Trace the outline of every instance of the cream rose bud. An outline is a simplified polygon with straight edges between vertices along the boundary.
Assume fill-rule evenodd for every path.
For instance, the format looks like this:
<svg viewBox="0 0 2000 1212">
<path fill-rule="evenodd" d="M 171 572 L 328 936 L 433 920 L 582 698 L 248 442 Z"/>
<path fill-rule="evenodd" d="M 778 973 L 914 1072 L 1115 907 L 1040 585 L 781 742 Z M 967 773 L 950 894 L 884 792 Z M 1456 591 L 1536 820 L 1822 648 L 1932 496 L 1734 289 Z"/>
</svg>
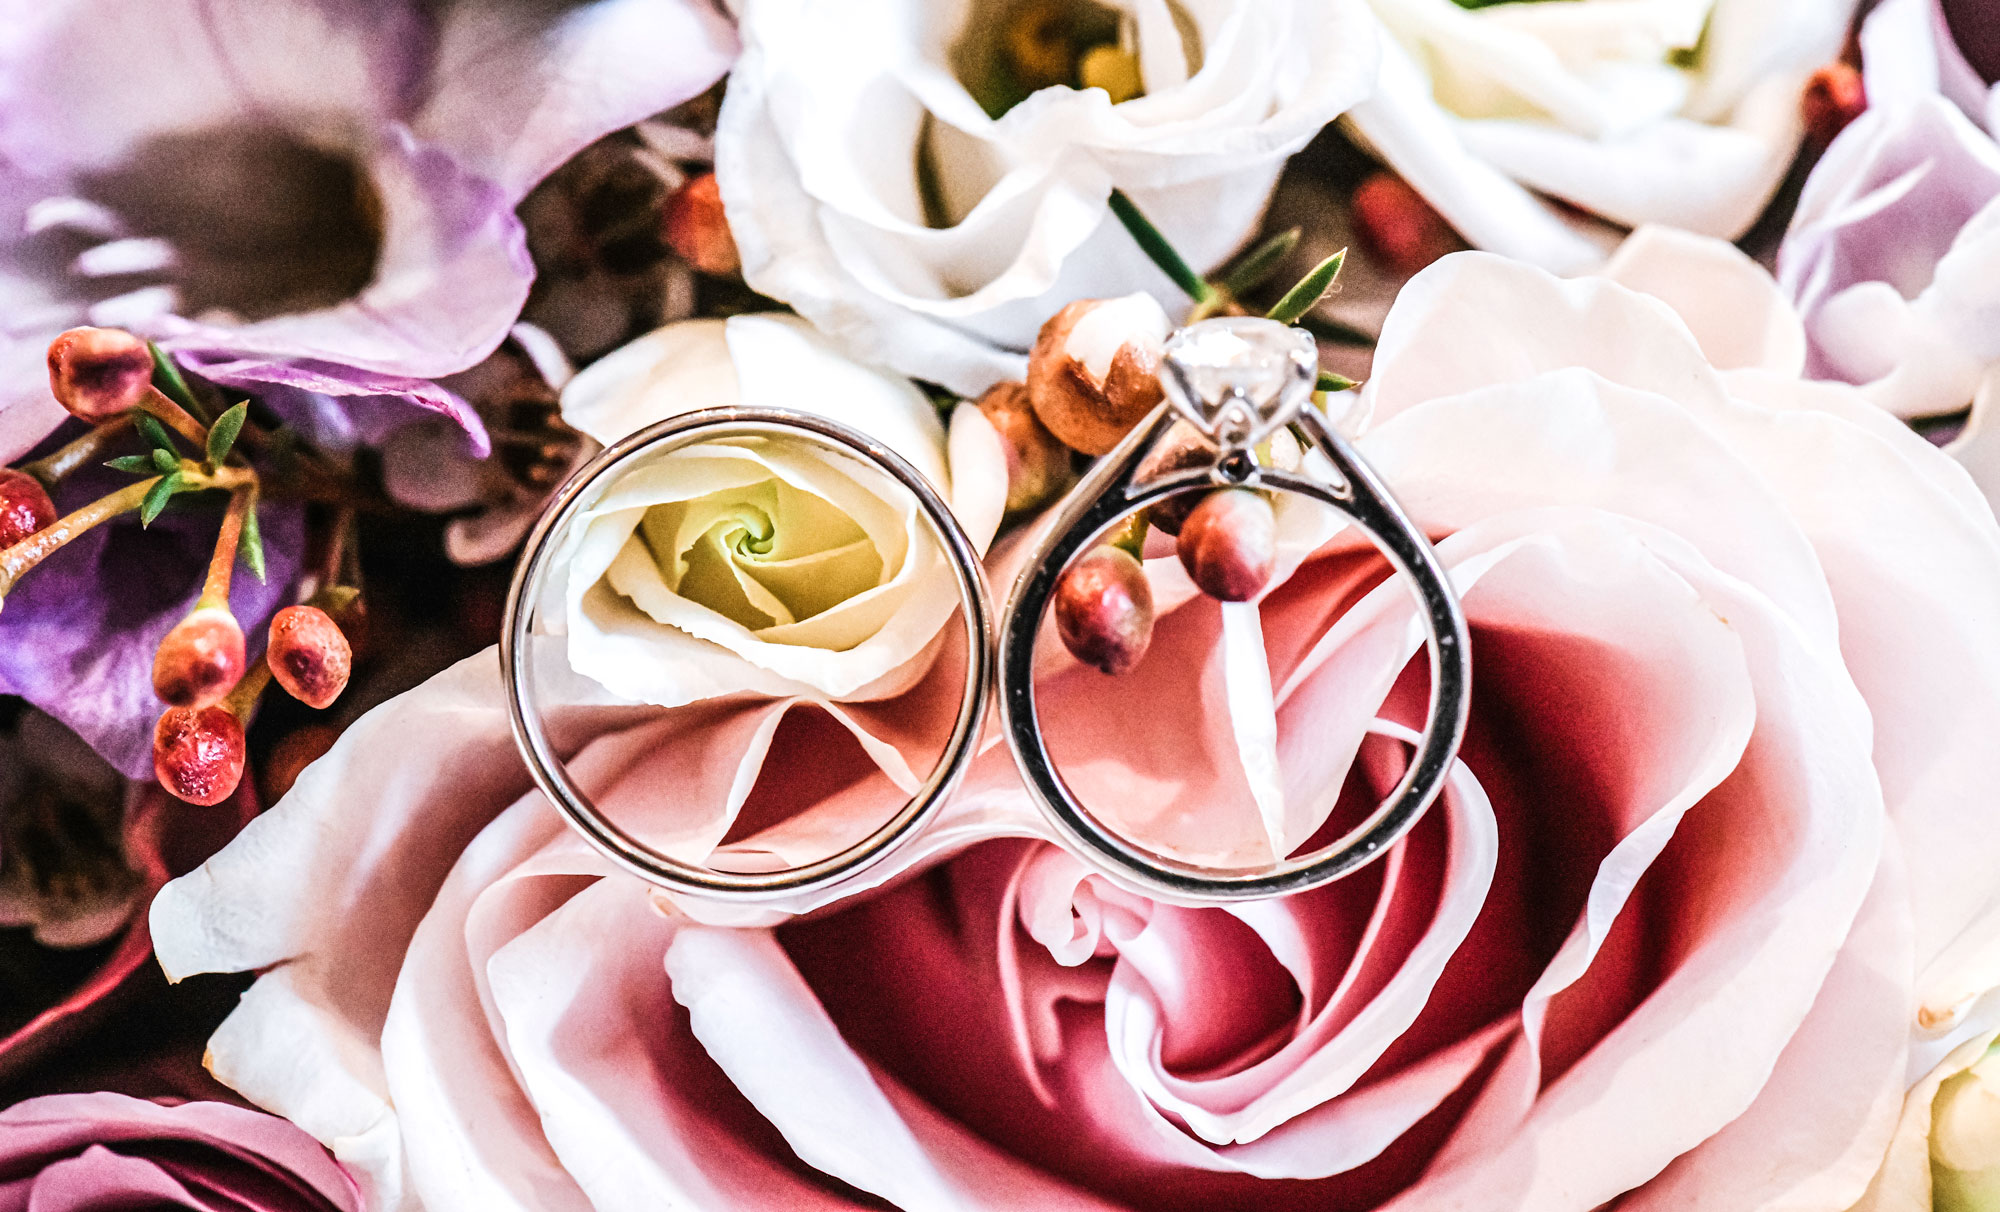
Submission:
<svg viewBox="0 0 2000 1212">
<path fill-rule="evenodd" d="M 553 566 L 551 590 L 562 595 L 570 666 L 623 699 L 668 707 L 739 692 L 855 698 L 895 693 L 923 670 L 919 660 L 959 603 L 955 577 L 914 496 L 874 464 L 805 436 L 726 437 L 631 462 L 582 514 Z M 616 351 L 577 376 L 563 392 L 563 419 L 606 446 L 650 423 L 681 413 L 716 407 L 778 407 L 827 415 L 883 443 L 910 463 L 944 495 L 981 551 L 997 527 L 1008 489 L 1003 446 L 976 406 L 961 406 L 950 443 L 929 400 L 908 380 L 846 360 L 797 318 L 762 315 L 671 324 Z"/>
<path fill-rule="evenodd" d="M 924 4 L 747 0 L 737 5 L 743 53 L 732 73 L 716 137 L 716 174 L 748 284 L 790 304 L 852 353 L 972 396 L 998 380 L 1020 380 L 1039 326 L 1069 300 L 1145 288 L 1166 302 L 1181 296 L 1108 211 L 1109 190 L 1120 187 L 1199 270 L 1220 263 L 1254 231 L 1285 159 L 1372 87 L 1378 40 L 1358 0 L 1228 0 L 1175 6 L 1155 0 L 943 1 Z"/>
<path fill-rule="evenodd" d="M 1599 264 L 1620 234 L 1615 227 L 1578 221 L 1564 203 L 1621 227 L 1662 224 L 1732 239 L 1747 231 L 1782 179 L 1802 136 L 1801 92 L 1812 73 L 1839 53 L 1854 0 L 1693 0 L 1582 0 L 1461 6 L 1451 0 L 1368 0 L 1388 35 L 1379 89 L 1349 113 L 1354 128 L 1472 244 L 1566 273 Z"/>
</svg>

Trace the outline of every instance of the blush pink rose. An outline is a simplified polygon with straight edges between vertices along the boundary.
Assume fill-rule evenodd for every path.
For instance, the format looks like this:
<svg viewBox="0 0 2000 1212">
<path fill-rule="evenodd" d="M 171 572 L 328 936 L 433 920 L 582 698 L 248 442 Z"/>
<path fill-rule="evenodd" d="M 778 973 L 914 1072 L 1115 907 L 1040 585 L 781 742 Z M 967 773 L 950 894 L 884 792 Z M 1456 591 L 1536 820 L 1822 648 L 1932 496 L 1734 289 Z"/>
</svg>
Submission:
<svg viewBox="0 0 2000 1212">
<path fill-rule="evenodd" d="M 92 1212 L 129 1209 L 184 1209 L 199 1212 L 360 1212 L 357 1187 L 314 1140 L 284 1120 L 229 1104 L 208 1101 L 163 1105 L 114 1093 L 54 1094 L 28 1100 L 0 1112 L 0 1208 L 8 1212 Z"/>
<path fill-rule="evenodd" d="M 1601 277 L 1568 281 L 1482 253 L 1449 256 L 1412 280 L 1386 322 L 1359 443 L 1438 542 L 1474 628 L 1471 733 L 1445 796 L 1403 844 L 1360 874 L 1307 896 L 1224 908 L 1179 908 L 1120 890 L 1053 845 L 996 743 L 925 837 L 848 888 L 752 914 L 668 899 L 606 868 L 538 798 L 512 756 L 496 661 L 484 654 L 371 713 L 228 849 L 155 902 L 155 945 L 169 973 L 265 969 L 210 1047 L 217 1076 L 312 1132 L 361 1175 L 373 1208 L 1423 1209 L 1843 1209 L 1860 1197 L 1890 1146 L 1917 1037 L 1954 1026 L 1993 978 L 2000 886 L 1990 867 L 1993 787 L 2000 784 L 2000 527 L 1961 469 L 1843 386 L 1802 382 L 1804 337 L 1765 273 L 1718 242 L 1642 230 Z M 1259 604 L 1222 606 L 1191 594 L 1171 557 L 1148 562 L 1163 612 L 1148 661 L 1120 682 L 1053 660 L 1044 689 L 1052 744 L 1081 793 L 1126 827 L 1184 855 L 1244 859 L 1294 849 L 1394 781 L 1425 701 L 1421 635 L 1409 596 L 1373 555 L 1308 508 L 1284 508 L 1288 577 Z M 887 771 L 952 699 L 918 690 L 856 724 L 808 704 L 716 704 L 662 723 L 572 711 L 562 723 L 606 801 L 665 824 L 752 785 L 725 846 L 830 836 L 897 792 Z"/>
</svg>

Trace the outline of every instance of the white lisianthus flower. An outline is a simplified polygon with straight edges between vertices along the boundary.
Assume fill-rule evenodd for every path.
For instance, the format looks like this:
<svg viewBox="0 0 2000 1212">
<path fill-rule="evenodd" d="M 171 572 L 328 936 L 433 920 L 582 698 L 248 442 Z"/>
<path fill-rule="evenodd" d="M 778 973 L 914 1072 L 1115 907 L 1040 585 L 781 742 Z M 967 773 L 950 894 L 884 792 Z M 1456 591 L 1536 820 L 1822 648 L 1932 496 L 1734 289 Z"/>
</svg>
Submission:
<svg viewBox="0 0 2000 1212">
<path fill-rule="evenodd" d="M 1253 232 L 1284 160 L 1373 86 L 1378 40 L 1358 0 L 1232 0 L 1177 6 L 1162 0 L 957 0 L 927 5 L 744 0 L 739 21 L 745 51 L 732 75 L 717 134 L 716 170 L 748 283 L 796 308 L 855 355 L 971 395 L 1004 378 L 1019 379 L 1039 325 L 1069 300 L 1149 289 L 1168 302 L 1180 297 L 1107 210 L 1109 191 L 1122 188 L 1198 270 L 1216 265 Z M 1044 17 L 1052 23 L 1102 21 L 1114 38 L 1076 56 L 1074 81 L 1096 80 L 1107 55 L 1115 67 L 1103 88 L 1053 84 L 1026 95 L 1007 58 Z"/>
<path fill-rule="evenodd" d="M 922 672 L 920 660 L 960 601 L 949 565 L 914 496 L 874 465 L 806 438 L 725 437 L 638 460 L 621 470 L 559 547 L 550 585 L 561 596 L 570 667 L 625 700 L 669 707 L 740 692 L 850 699 L 895 694 Z M 1005 457 L 977 408 L 960 407 L 950 445 L 930 401 L 909 380 L 847 360 L 807 325 L 791 316 L 757 315 L 670 324 L 612 353 L 576 377 L 563 393 L 564 420 L 606 446 L 661 418 L 710 407 L 778 407 L 821 414 L 867 434 L 901 455 L 938 488 L 982 551 L 998 526 L 1006 491 Z"/>
<path fill-rule="evenodd" d="M 1602 262 L 1622 232 L 1563 212 L 1554 199 L 1622 228 L 1659 223 L 1732 240 L 1748 230 L 1784 176 L 1802 133 L 1800 93 L 1809 75 L 1837 55 L 1854 6 L 1853 0 L 1574 0 L 1560 3 L 1429 0 L 1368 0 L 1389 34 L 1378 92 L 1349 113 L 1352 126 L 1474 245 L 1568 273 Z"/>
</svg>

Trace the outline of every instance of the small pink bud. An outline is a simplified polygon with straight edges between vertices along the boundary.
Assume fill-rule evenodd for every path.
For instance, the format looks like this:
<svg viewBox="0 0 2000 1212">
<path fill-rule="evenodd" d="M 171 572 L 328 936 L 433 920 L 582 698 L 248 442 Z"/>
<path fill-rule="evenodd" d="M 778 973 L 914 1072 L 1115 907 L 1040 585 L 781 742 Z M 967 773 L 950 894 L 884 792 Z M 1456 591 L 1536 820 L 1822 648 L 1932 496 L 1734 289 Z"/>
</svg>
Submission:
<svg viewBox="0 0 2000 1212">
<path fill-rule="evenodd" d="M 240 721 L 231 711 L 219 706 L 170 708 L 157 722 L 154 740 L 154 768 L 159 784 L 184 801 L 203 806 L 220 803 L 234 793 L 244 773 L 246 758 L 245 734 Z"/>
<path fill-rule="evenodd" d="M 1808 141 L 1822 145 L 1829 142 L 1866 109 L 1867 102 L 1864 83 L 1860 72 L 1850 63 L 1835 61 L 1816 70 L 1806 83 L 1801 95 L 1801 113 Z"/>
<path fill-rule="evenodd" d="M 57 400 L 73 415 L 94 425 L 114 418 L 137 406 L 151 382 L 154 367 L 148 344 L 124 330 L 81 327 L 61 333 L 47 349 L 51 390 Z"/>
<path fill-rule="evenodd" d="M 1104 673 L 1118 676 L 1138 666 L 1149 646 L 1154 619 L 1154 608 L 1150 587 L 1141 562 L 1120 547 L 1099 546 L 1078 559 L 1063 575 L 1055 593 L 1053 607 L 1059 635 L 1071 655 Z"/>
<path fill-rule="evenodd" d="M 1464 246 L 1454 230 L 1418 192 L 1395 173 L 1384 170 L 1373 173 L 1357 186 L 1350 200 L 1356 230 L 1371 250 L 1396 272 L 1411 275 L 1443 256 Z"/>
<path fill-rule="evenodd" d="M 20 542 L 54 522 L 58 516 L 55 506 L 41 483 L 32 476 L 16 470 L 0 468 L 0 550 Z"/>
<path fill-rule="evenodd" d="M 205 707 L 217 702 L 237 684 L 246 669 L 245 642 L 238 622 L 225 606 L 200 607 L 175 625 L 158 647 L 152 676 L 156 693 L 162 700 L 179 707 Z"/>
<path fill-rule="evenodd" d="M 664 242 L 683 260 L 700 272 L 714 276 L 727 276 L 739 273 L 741 266 L 740 257 L 726 218 L 716 176 L 711 171 L 692 178 L 667 201 L 662 221 Z"/>
<path fill-rule="evenodd" d="M 329 706 L 347 686 L 353 658 L 347 639 L 329 615 L 315 606 L 298 605 L 281 610 L 271 620 L 266 658 L 275 679 L 289 694 L 317 710 Z"/>
<path fill-rule="evenodd" d="M 1261 591 L 1273 574 L 1276 558 L 1276 524 L 1271 504 L 1259 493 L 1246 489 L 1223 489 L 1208 494 L 1187 516 L 1178 534 L 1177 551 L 1194 584 L 1210 596 L 1223 601 L 1247 601 Z"/>
<path fill-rule="evenodd" d="M 998 434 L 1005 450 L 1008 478 L 1007 513 L 1037 509 L 1064 491 L 1074 479 L 1072 451 L 1047 430 L 1035 414 L 1024 384 L 1004 382 L 996 384 L 978 398 L 976 405 Z"/>
</svg>

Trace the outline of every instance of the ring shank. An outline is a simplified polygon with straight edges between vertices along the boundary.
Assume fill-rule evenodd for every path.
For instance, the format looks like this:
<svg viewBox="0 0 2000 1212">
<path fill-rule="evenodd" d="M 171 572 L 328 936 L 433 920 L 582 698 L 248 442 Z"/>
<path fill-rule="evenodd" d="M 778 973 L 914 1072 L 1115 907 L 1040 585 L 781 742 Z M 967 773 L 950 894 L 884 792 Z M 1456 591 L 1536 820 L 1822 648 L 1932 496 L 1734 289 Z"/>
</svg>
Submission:
<svg viewBox="0 0 2000 1212">
<path fill-rule="evenodd" d="M 1346 480 L 1340 487 L 1285 471 L 1261 467 L 1242 485 L 1295 493 L 1327 504 L 1357 526 L 1415 589 L 1426 632 L 1432 688 L 1426 723 L 1406 771 L 1395 789 L 1367 819 L 1326 847 L 1298 859 L 1283 858 L 1259 867 L 1217 871 L 1152 851 L 1108 828 L 1082 805 L 1054 765 L 1042 735 L 1034 683 L 1034 653 L 1042 620 L 1069 563 L 1132 513 L 1182 491 L 1218 487 L 1212 468 L 1189 469 L 1137 486 L 1125 482 L 1150 436 L 1136 431 L 1122 471 L 1111 471 L 1092 496 L 1074 505 L 1044 539 L 1017 583 L 1001 628 L 1002 716 L 1023 781 L 1051 821 L 1080 854 L 1113 879 L 1151 895 L 1197 902 L 1237 901 L 1304 891 L 1342 877 L 1370 861 L 1400 839 L 1440 793 L 1464 732 L 1469 710 L 1470 660 L 1467 624 L 1434 551 L 1364 461 L 1335 433 L 1316 409 L 1307 408 L 1298 416 L 1301 427 Z M 1142 422 L 1140 432 L 1159 428 Z"/>
<path fill-rule="evenodd" d="M 819 888 L 859 873 L 911 838 L 945 801 L 970 763 L 993 682 L 992 611 L 978 555 L 935 488 L 900 455 L 855 430 L 816 415 L 777 409 L 727 408 L 687 413 L 650 425 L 605 450 L 563 485 L 531 533 L 508 594 L 500 648 L 514 739 L 537 786 L 592 847 L 625 870 L 662 888 L 716 899 L 765 900 Z M 899 811 L 864 838 L 839 852 L 800 866 L 761 872 L 730 872 L 683 862 L 662 853 L 611 821 L 576 782 L 549 737 L 536 696 L 531 645 L 534 617 L 559 537 L 602 494 L 591 491 L 633 460 L 723 438 L 745 436 L 804 438 L 868 462 L 912 494 L 956 578 L 967 648 L 963 697 L 945 748 L 926 781 Z"/>
</svg>

